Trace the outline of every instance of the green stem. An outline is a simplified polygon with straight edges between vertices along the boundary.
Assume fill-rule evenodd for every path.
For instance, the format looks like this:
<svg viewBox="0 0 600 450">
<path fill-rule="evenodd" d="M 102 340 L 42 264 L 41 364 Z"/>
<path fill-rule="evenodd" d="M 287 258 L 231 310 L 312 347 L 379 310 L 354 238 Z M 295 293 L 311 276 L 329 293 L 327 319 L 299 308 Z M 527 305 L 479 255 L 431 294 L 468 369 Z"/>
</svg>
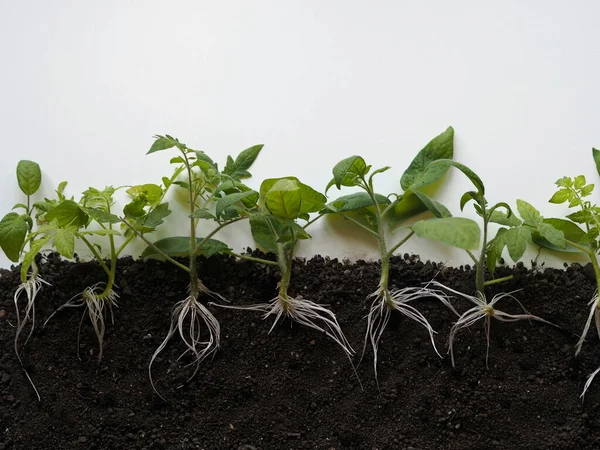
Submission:
<svg viewBox="0 0 600 450">
<path fill-rule="evenodd" d="M 274 265 L 278 266 L 279 265 L 276 261 L 272 261 L 260 258 L 258 258 L 246 255 L 238 254 L 234 252 L 230 251 L 229 254 L 237 258 L 263 264 Z"/>
<path fill-rule="evenodd" d="M 344 213 L 341 213 L 342 217 L 352 222 L 365 230 L 371 234 L 372 234 L 379 238 L 379 234 L 373 230 L 364 225 L 355 219 L 351 217 Z"/>
<path fill-rule="evenodd" d="M 478 265 L 479 263 L 477 259 L 473 253 L 469 250 L 465 250 L 466 252 L 470 257 L 473 261 L 475 265 Z"/>
<path fill-rule="evenodd" d="M 194 248 L 192 255 L 195 256 L 201 249 L 203 245 L 223 228 L 236 222 L 248 218 L 247 216 L 243 216 L 245 217 L 240 217 L 221 224 L 211 232 L 207 236 L 203 238 L 201 242 L 194 246 L 195 240 L 195 232 L 194 235 L 194 240 L 192 244 L 192 248 Z"/>
<path fill-rule="evenodd" d="M 402 239 L 399 243 L 395 245 L 387 252 L 388 258 L 391 258 L 396 250 L 399 248 L 414 235 L 414 231 L 410 230 L 412 231 Z"/>
<path fill-rule="evenodd" d="M 485 297 L 485 267 L 487 244 L 487 231 L 488 223 L 487 212 L 484 204 L 481 206 L 484 213 L 483 216 L 483 244 L 480 257 L 477 263 L 476 268 L 476 288 L 477 292 L 483 300 Z"/>
<path fill-rule="evenodd" d="M 289 311 L 290 304 L 288 300 L 288 294 L 287 294 L 291 278 L 291 273 L 293 257 L 293 251 L 286 251 L 286 247 L 285 244 L 278 243 L 277 246 L 278 251 L 277 256 L 278 262 L 281 272 L 281 279 L 279 285 L 279 301 L 283 302 L 283 306 L 286 311 Z M 294 243 L 292 239 L 292 249 Z"/>
<path fill-rule="evenodd" d="M 513 275 L 510 275 L 505 277 L 489 280 L 484 282 L 484 286 L 487 286 L 503 282 L 513 279 Z"/>
<path fill-rule="evenodd" d="M 104 261 L 97 251 L 95 247 L 91 244 L 87 238 L 83 235 L 78 234 L 77 236 L 83 241 L 92 253 L 100 265 L 108 276 L 110 277 L 111 271 L 105 263 Z"/>
<path fill-rule="evenodd" d="M 196 240 L 196 221 L 194 218 L 190 218 L 190 244 L 189 263 L 190 285 L 190 295 L 193 299 L 198 297 L 199 289 L 197 270 L 197 264 L 195 248 Z M 181 148 L 181 152 L 183 155 L 188 178 L 188 184 L 189 202 L 190 214 L 193 214 L 195 207 L 195 201 L 193 189 L 193 181 L 192 172 L 186 152 Z"/>
<path fill-rule="evenodd" d="M 594 269 L 598 293 L 600 293 L 600 269 L 597 258 L 595 254 L 590 254 L 590 260 Z"/>
<path fill-rule="evenodd" d="M 325 215 L 326 214 L 320 214 L 314 218 L 313 219 L 308 221 L 303 227 L 305 229 L 313 223 Z"/>
</svg>

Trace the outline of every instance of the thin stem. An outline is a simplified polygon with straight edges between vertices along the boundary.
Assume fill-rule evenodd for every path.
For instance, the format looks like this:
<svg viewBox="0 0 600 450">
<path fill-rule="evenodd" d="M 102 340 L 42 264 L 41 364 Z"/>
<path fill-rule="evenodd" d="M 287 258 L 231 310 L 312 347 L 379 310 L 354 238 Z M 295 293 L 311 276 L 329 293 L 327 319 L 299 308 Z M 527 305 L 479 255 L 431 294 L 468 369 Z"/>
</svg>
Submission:
<svg viewBox="0 0 600 450">
<path fill-rule="evenodd" d="M 513 275 L 509 275 L 509 276 L 504 277 L 491 280 L 488 280 L 484 282 L 484 286 L 487 286 L 504 282 L 513 279 Z"/>
<path fill-rule="evenodd" d="M 485 298 L 485 267 L 487 244 L 487 233 L 488 221 L 487 212 L 485 208 L 485 204 L 481 205 L 483 212 L 483 243 L 480 257 L 476 266 L 476 289 L 481 298 Z"/>
<path fill-rule="evenodd" d="M 265 260 L 267 259 L 258 258 L 246 255 L 238 254 L 234 252 L 230 251 L 229 254 L 237 258 L 250 261 L 259 263 L 278 266 L 279 264 L 275 261 Z"/>
<path fill-rule="evenodd" d="M 242 216 L 244 217 L 239 217 L 231 220 L 227 222 L 222 223 L 205 237 L 203 238 L 201 242 L 194 247 L 194 244 L 191 245 L 194 249 L 192 253 L 195 256 L 201 249 L 203 245 L 223 228 L 236 222 L 248 218 L 247 216 Z M 195 233 L 193 242 L 195 243 Z"/>
<path fill-rule="evenodd" d="M 190 294 L 192 298 L 197 298 L 199 290 L 197 271 L 197 264 L 195 248 L 196 242 L 196 227 L 197 223 L 194 218 L 190 218 L 190 244 L 189 263 L 190 285 Z M 186 152 L 182 149 L 181 149 L 184 159 L 188 177 L 188 184 L 189 202 L 190 214 L 193 214 L 195 207 L 195 201 L 193 189 L 193 181 L 192 172 Z"/>
<path fill-rule="evenodd" d="M 168 255 L 156 246 L 151 242 L 141 233 L 137 230 L 130 224 L 129 224 L 125 218 L 119 218 L 126 226 L 130 228 L 135 235 L 141 239 L 150 247 L 168 261 L 174 265 L 185 271 L 189 273 L 190 272 L 190 268 L 180 263 Z"/>
<path fill-rule="evenodd" d="M 399 248 L 414 235 L 414 231 L 410 230 L 412 231 L 407 235 L 397 244 L 392 247 L 388 252 L 388 257 L 392 257 L 395 251 Z"/>
<path fill-rule="evenodd" d="M 379 234 L 358 221 L 350 216 L 344 213 L 341 213 L 342 217 L 352 222 L 365 230 L 371 234 L 379 238 Z"/>
<path fill-rule="evenodd" d="M 100 265 L 108 276 L 110 277 L 111 271 L 105 263 L 95 248 L 84 235 L 78 234 L 78 236 L 86 245 L 92 253 Z"/>
<path fill-rule="evenodd" d="M 320 214 L 314 218 L 313 219 L 308 221 L 303 227 L 305 229 L 307 228 L 313 223 L 325 215 L 326 214 Z"/>
<path fill-rule="evenodd" d="M 469 250 L 465 250 L 466 252 L 471 258 L 475 264 L 476 265 L 480 264 L 479 263 L 477 259 L 473 253 Z"/>
</svg>

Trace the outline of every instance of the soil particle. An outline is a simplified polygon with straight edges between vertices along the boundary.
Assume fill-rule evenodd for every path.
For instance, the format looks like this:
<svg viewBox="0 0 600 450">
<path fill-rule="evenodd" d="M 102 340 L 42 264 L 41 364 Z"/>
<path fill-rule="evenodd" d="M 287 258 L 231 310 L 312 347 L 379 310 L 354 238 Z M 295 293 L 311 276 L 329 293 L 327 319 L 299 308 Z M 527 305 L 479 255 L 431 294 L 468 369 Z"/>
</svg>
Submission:
<svg viewBox="0 0 600 450">
<path fill-rule="evenodd" d="M 63 303 L 89 285 L 105 279 L 97 263 L 67 263 L 52 255 L 40 263 L 41 277 L 52 285 L 44 287 L 37 300 L 37 327 L 23 355 L 24 362 L 43 399 L 38 402 L 13 352 L 12 296 L 19 280 L 17 270 L 0 272 L 0 358 L 0 449 L 226 449 L 245 450 L 282 449 L 592 449 L 600 448 L 600 380 L 593 383 L 583 403 L 579 397 L 587 376 L 600 365 L 598 337 L 591 332 L 580 355 L 574 358 L 574 346 L 585 321 L 594 286 L 588 266 L 572 265 L 563 270 L 500 267 L 496 276 L 515 275 L 511 281 L 493 287 L 489 294 L 519 290 L 515 295 L 530 312 L 556 324 L 559 328 L 535 322 L 493 323 L 487 369 L 485 329 L 478 324 L 459 334 L 455 346 L 456 369 L 432 350 L 426 330 L 406 318 L 393 315 L 380 343 L 378 385 L 375 381 L 370 351 L 357 368 L 360 384 L 346 355 L 329 339 L 316 331 L 284 321 L 269 334 L 273 318 L 262 319 L 258 313 L 210 307 L 222 325 L 221 348 L 212 360 L 204 361 L 196 377 L 188 383 L 190 358 L 178 360 L 183 348 L 178 340 L 168 346 L 154 364 L 155 381 L 167 402 L 160 400 L 149 384 L 147 367 L 151 355 L 167 333 L 172 305 L 186 296 L 187 275 L 169 264 L 122 259 L 116 280 L 121 296 L 113 324 L 107 324 L 103 361 L 97 364 L 97 343 L 91 326 L 84 319 L 80 345 L 81 361 L 77 359 L 77 331 L 82 311 L 70 309 L 58 314 L 42 329 L 42 322 Z M 291 294 L 331 306 L 360 359 L 370 300 L 365 297 L 377 287 L 379 264 L 358 261 L 354 264 L 318 256 L 294 264 Z M 235 304 L 263 303 L 275 296 L 279 273 L 272 268 L 221 257 L 198 261 L 202 282 Z M 392 260 L 391 283 L 398 288 L 419 285 L 434 278 L 456 290 L 473 294 L 474 274 L 470 267 L 450 268 L 406 254 Z M 438 332 L 435 343 L 442 351 L 455 315 L 437 301 L 427 299 L 415 304 Z M 518 303 L 509 300 L 498 308 L 513 313 L 520 312 Z M 470 306 L 462 299 L 453 300 L 460 312 Z"/>
</svg>

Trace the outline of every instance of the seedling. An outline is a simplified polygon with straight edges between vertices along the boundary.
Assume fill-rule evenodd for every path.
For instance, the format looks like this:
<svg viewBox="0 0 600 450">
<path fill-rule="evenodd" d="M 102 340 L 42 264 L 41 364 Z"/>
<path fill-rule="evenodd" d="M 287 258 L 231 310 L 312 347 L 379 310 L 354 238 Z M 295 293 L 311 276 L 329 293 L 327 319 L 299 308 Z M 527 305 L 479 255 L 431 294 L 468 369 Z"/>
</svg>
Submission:
<svg viewBox="0 0 600 450">
<path fill-rule="evenodd" d="M 593 320 L 598 334 L 600 338 L 600 298 L 598 293 L 600 286 L 600 266 L 598 260 L 598 254 L 600 250 L 600 207 L 587 199 L 594 191 L 594 184 L 588 184 L 585 175 L 580 175 L 574 178 L 564 177 L 556 182 L 558 189 L 549 201 L 555 204 L 562 204 L 567 203 L 569 208 L 577 208 L 577 211 L 567 215 L 567 219 L 547 219 L 546 221 L 563 231 L 567 247 L 557 248 L 541 236 L 535 236 L 536 240 L 540 245 L 554 250 L 583 253 L 590 261 L 593 268 L 596 281 L 596 289 L 589 303 L 590 311 L 579 340 L 576 345 L 576 356 L 580 353 L 584 342 Z M 583 397 L 596 376 L 600 371 L 600 367 L 588 376 L 581 397 Z M 598 173 L 600 174 L 600 150 L 593 149 L 593 155 Z"/>
<path fill-rule="evenodd" d="M 118 258 L 135 236 L 127 229 L 123 234 L 113 227 L 121 221 L 113 212 L 114 202 L 113 197 L 117 189 L 110 186 L 102 190 L 91 187 L 83 193 L 79 202 L 66 198 L 63 192 L 67 182 L 63 182 L 58 192 L 58 199 L 46 199 L 36 205 L 42 212 L 38 218 L 40 225 L 36 231 L 31 233 L 27 239 L 30 244 L 30 249 L 24 259 L 21 270 L 22 277 L 34 262 L 35 257 L 46 245 L 51 245 L 59 254 L 68 259 L 74 258 L 76 241 L 82 242 L 90 251 L 107 276 L 106 282 L 99 282 L 87 287 L 69 300 L 48 317 L 44 326 L 61 310 L 82 307 L 83 311 L 77 332 L 77 355 L 79 359 L 81 326 L 87 313 L 98 341 L 98 361 L 102 360 L 106 322 L 105 315 L 109 310 L 114 323 L 112 307 L 116 306 L 119 296 L 116 290 L 115 280 Z M 166 203 L 161 203 L 164 193 L 163 189 L 158 185 L 148 184 L 129 188 L 127 192 L 132 198 L 131 202 L 124 207 L 124 214 L 134 220 L 137 227 L 149 232 L 154 230 L 170 212 Z M 106 239 L 110 254 L 108 264 L 101 255 L 102 247 L 97 241 L 102 238 Z M 115 239 L 122 235 L 122 242 L 118 247 Z"/>
<path fill-rule="evenodd" d="M 250 214 L 250 224 L 253 237 L 260 246 L 276 255 L 281 277 L 278 286 L 278 295 L 267 303 L 244 306 L 223 306 L 229 308 L 257 311 L 263 313 L 265 319 L 271 316 L 275 316 L 270 331 L 285 317 L 300 324 L 324 333 L 342 348 L 349 357 L 353 355 L 354 351 L 345 336 L 334 313 L 322 305 L 300 296 L 291 296 L 289 291 L 294 254 L 299 241 L 312 238 L 305 230 L 321 216 L 310 219 L 310 214 L 320 211 L 325 207 L 326 197 L 294 177 L 266 179 L 260 186 L 259 210 Z M 303 226 L 298 222 L 304 221 Z"/>
<path fill-rule="evenodd" d="M 373 351 L 374 367 L 376 379 L 379 342 L 394 310 L 421 324 L 428 331 L 434 351 L 439 355 L 435 345 L 434 330 L 426 318 L 412 303 L 422 298 L 435 298 L 453 309 L 443 291 L 432 289 L 428 285 L 420 287 L 390 288 L 389 277 L 390 259 L 399 248 L 414 235 L 431 239 L 462 248 L 468 249 L 477 247 L 480 232 L 477 224 L 469 219 L 452 217 L 448 209 L 427 194 L 425 188 L 440 180 L 448 170 L 447 166 L 429 167 L 429 163 L 440 159 L 452 158 L 454 131 L 451 127 L 427 144 L 417 155 L 402 176 L 400 184 L 404 192 L 384 195 L 375 192 L 373 177 L 388 170 L 388 166 L 373 171 L 361 156 L 354 156 L 344 159 L 333 168 L 333 178 L 327 186 L 327 190 L 335 185 L 340 190 L 342 186 L 359 188 L 363 191 L 343 196 L 326 205 L 324 212 L 339 214 L 367 232 L 378 244 L 381 261 L 381 272 L 378 289 L 368 296 L 374 299 L 367 317 L 367 327 L 363 349 L 363 358 L 369 342 Z M 418 221 L 412 225 L 399 227 L 406 234 L 399 239 L 395 232 L 403 221 L 427 210 L 434 214 L 433 218 Z"/>
<path fill-rule="evenodd" d="M 12 210 L 23 209 L 23 213 L 11 212 L 6 214 L 0 222 L 0 246 L 8 259 L 14 262 L 21 262 L 26 252 L 24 247 L 28 237 L 34 230 L 34 214 L 37 210 L 36 204 L 31 202 L 33 196 L 38 190 L 41 184 L 42 176 L 39 165 L 33 161 L 21 160 L 17 165 L 16 174 L 19 187 L 21 191 L 26 197 L 26 203 L 17 203 Z M 49 285 L 39 275 L 39 270 L 36 262 L 32 259 L 29 265 L 30 270 L 21 270 L 21 283 L 17 288 L 13 296 L 17 320 L 14 344 L 14 350 L 18 360 L 26 376 L 34 389 L 39 401 L 40 395 L 23 364 L 22 353 L 35 328 L 35 300 L 43 285 Z M 23 344 L 19 346 L 20 337 L 30 323 L 28 334 Z M 20 303 L 23 298 L 25 301 L 24 312 L 22 317 Z"/>
<path fill-rule="evenodd" d="M 492 276 L 506 246 L 512 261 L 517 262 L 523 256 L 528 244 L 532 242 L 532 234 L 537 233 L 555 246 L 564 248 L 566 244 L 563 232 L 544 219 L 533 206 L 522 200 L 517 200 L 517 209 L 522 219 L 517 218 L 507 203 L 499 202 L 490 207 L 485 197 L 485 188 L 483 182 L 473 171 L 463 164 L 450 160 L 442 160 L 432 163 L 430 167 L 455 167 L 465 174 L 475 187 L 477 191 L 468 191 L 461 197 L 460 204 L 461 212 L 467 203 L 473 202 L 475 211 L 482 219 L 483 241 L 479 258 L 467 250 L 476 267 L 476 295 L 471 295 L 451 289 L 436 281 L 432 284 L 468 300 L 475 305 L 462 314 L 451 329 L 449 337 L 449 351 L 453 366 L 455 366 L 453 347 L 457 333 L 483 319 L 486 333 L 487 346 L 486 353 L 486 367 L 488 362 L 490 339 L 491 317 L 507 323 L 525 319 L 551 324 L 546 320 L 528 313 L 519 301 L 513 296 L 514 292 L 496 294 L 489 302 L 485 293 L 485 286 L 508 281 L 512 276 L 494 279 L 485 280 L 486 267 Z M 510 314 L 497 309 L 496 305 L 503 299 L 514 299 L 523 310 L 524 314 Z M 496 223 L 501 225 L 493 239 L 488 239 L 489 233 L 488 227 L 490 223 Z"/>
<path fill-rule="evenodd" d="M 166 188 L 175 185 L 187 192 L 190 236 L 165 238 L 152 243 L 145 236 L 145 230 L 136 228 L 125 215 L 122 222 L 149 245 L 142 254 L 143 258 L 157 257 L 166 259 L 190 275 L 189 296 L 175 304 L 172 310 L 170 328 L 165 338 L 151 357 L 148 370 L 151 384 L 155 392 L 164 399 L 155 387 L 152 375 L 152 364 L 177 333 L 183 342 L 186 349 L 179 359 L 189 353 L 193 356 L 194 371 L 188 381 L 194 377 L 202 361 L 216 352 L 220 345 L 220 326 L 218 320 L 199 300 L 203 294 L 223 301 L 223 297 L 207 288 L 197 276 L 197 256 L 209 257 L 219 253 L 225 253 L 247 259 L 254 259 L 233 253 L 226 244 L 212 237 L 227 226 L 249 217 L 249 211 L 256 208 L 258 193 L 245 186 L 240 180 L 252 176 L 248 171 L 262 149 L 262 144 L 243 150 L 235 160 L 230 155 L 223 170 L 219 170 L 218 165 L 204 152 L 191 149 L 174 137 L 158 135 L 148 154 L 175 148 L 180 154 L 169 161 L 176 167 L 172 178 L 162 178 Z M 197 228 L 200 220 L 213 221 L 218 225 L 203 238 L 197 236 Z M 187 266 L 174 259 L 176 257 L 187 257 Z M 182 173 L 186 175 L 184 180 L 176 179 Z M 208 336 L 203 338 L 205 328 Z"/>
</svg>

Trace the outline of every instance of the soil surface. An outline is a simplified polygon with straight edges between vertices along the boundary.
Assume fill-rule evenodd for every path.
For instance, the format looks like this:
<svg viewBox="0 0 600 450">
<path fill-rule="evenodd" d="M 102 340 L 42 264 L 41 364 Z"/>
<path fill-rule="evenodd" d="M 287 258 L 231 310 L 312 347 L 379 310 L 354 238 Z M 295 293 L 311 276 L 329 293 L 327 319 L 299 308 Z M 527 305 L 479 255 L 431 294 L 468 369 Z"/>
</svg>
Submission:
<svg viewBox="0 0 600 450">
<path fill-rule="evenodd" d="M 574 346 L 589 312 L 588 302 L 595 290 L 591 269 L 574 264 L 564 270 L 548 269 L 500 268 L 497 276 L 515 275 L 513 280 L 490 288 L 490 294 L 521 289 L 515 295 L 530 312 L 555 323 L 559 328 L 538 322 L 492 323 L 488 368 L 486 368 L 486 334 L 481 322 L 460 333 L 455 347 L 456 369 L 446 354 L 447 336 L 456 316 L 436 299 L 423 299 L 413 304 L 431 321 L 443 360 L 433 351 L 426 329 L 403 316 L 393 315 L 380 343 L 377 386 L 370 348 L 357 370 L 362 388 L 347 357 L 335 343 L 319 332 L 285 321 L 269 333 L 273 318 L 263 319 L 260 313 L 210 307 L 222 326 L 221 347 L 213 359 L 203 362 L 194 380 L 185 383 L 194 368 L 185 366 L 191 359 L 177 360 L 184 348 L 179 339 L 172 342 L 154 363 L 155 384 L 167 402 L 155 395 L 148 380 L 148 362 L 168 331 L 172 305 L 186 297 L 186 273 L 166 263 L 121 260 L 118 272 L 119 307 L 114 311 L 114 325 L 107 323 L 103 360 L 97 364 L 98 346 L 88 319 L 83 321 L 79 360 L 77 356 L 77 332 L 82 310 L 69 309 L 56 315 L 42 331 L 42 324 L 53 311 L 87 286 L 105 279 L 96 263 L 67 263 L 52 255 L 41 263 L 41 277 L 52 286 L 45 286 L 37 299 L 37 327 L 24 353 L 25 363 L 41 395 L 39 403 L 13 352 L 14 324 L 13 294 L 19 282 L 16 271 L 1 271 L 0 284 L 0 449 L 395 449 L 600 449 L 600 377 L 590 388 L 583 403 L 580 397 L 587 376 L 600 365 L 598 337 L 591 331 L 579 357 L 574 357 Z M 379 264 L 360 261 L 352 265 L 317 256 L 307 261 L 297 261 L 293 272 L 291 294 L 331 306 L 360 360 L 369 305 L 367 295 L 377 288 Z M 199 261 L 203 283 L 235 304 L 265 303 L 275 295 L 279 272 L 272 267 L 222 257 Z M 471 268 L 445 268 L 407 255 L 393 259 L 391 282 L 398 288 L 416 286 L 433 278 L 461 292 L 473 293 L 475 275 Z M 519 305 L 508 299 L 499 309 L 518 314 Z M 470 307 L 465 300 L 452 300 L 461 313 Z"/>
</svg>

